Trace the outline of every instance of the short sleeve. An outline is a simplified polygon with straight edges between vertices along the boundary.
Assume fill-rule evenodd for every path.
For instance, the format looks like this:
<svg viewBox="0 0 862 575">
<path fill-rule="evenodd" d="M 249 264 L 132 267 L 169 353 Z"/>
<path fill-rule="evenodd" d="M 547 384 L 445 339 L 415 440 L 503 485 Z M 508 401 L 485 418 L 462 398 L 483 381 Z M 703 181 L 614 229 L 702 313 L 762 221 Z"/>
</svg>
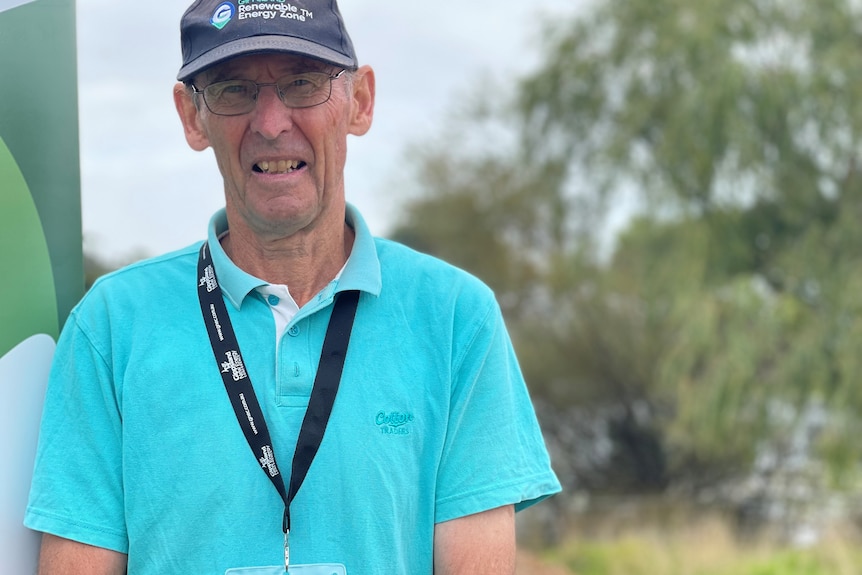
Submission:
<svg viewBox="0 0 862 575">
<path fill-rule="evenodd" d="M 450 400 L 448 424 L 439 470 L 435 522 L 440 522 L 510 504 L 521 510 L 561 490 L 560 484 L 550 465 L 550 460 L 528 392 L 497 302 L 493 301 L 486 306 L 484 315 L 475 316 L 464 327 L 465 342 L 453 360 L 453 383 Z"/>
<path fill-rule="evenodd" d="M 77 312 L 72 312 L 59 340 L 48 384 L 25 525 L 34 530 L 125 553 L 128 548 L 123 509 L 121 410 L 106 353 L 95 345 L 91 336 L 81 324 Z"/>
</svg>

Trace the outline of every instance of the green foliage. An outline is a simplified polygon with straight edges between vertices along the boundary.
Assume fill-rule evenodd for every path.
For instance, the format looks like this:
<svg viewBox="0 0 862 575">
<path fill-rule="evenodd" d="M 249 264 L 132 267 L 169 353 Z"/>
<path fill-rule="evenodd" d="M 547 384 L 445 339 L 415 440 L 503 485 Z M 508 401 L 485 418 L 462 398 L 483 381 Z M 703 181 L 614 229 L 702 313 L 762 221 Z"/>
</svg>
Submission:
<svg viewBox="0 0 862 575">
<path fill-rule="evenodd" d="M 652 515 L 649 509 L 637 506 L 637 515 L 631 507 L 625 514 L 605 513 L 590 517 L 589 522 L 579 526 L 574 535 L 558 546 L 545 552 L 543 558 L 547 564 L 563 566 L 574 575 L 847 575 L 857 574 L 862 568 L 862 555 L 858 548 L 858 532 L 851 529 L 839 529 L 828 533 L 815 543 L 804 547 L 783 545 L 766 533 L 741 537 L 734 530 L 733 523 L 720 515 L 700 512 L 690 515 L 681 509 L 664 509 L 670 516 Z"/>
<path fill-rule="evenodd" d="M 862 566 L 862 556 L 846 548 L 843 552 L 854 557 L 831 555 L 836 550 L 828 546 L 808 549 L 749 548 L 739 545 L 717 548 L 715 542 L 703 541 L 665 540 L 659 537 L 646 535 L 626 535 L 614 540 L 584 541 L 552 554 L 555 560 L 578 575 L 834 575 L 856 573 Z"/>
<path fill-rule="evenodd" d="M 860 123 L 861 62 L 854 56 L 860 33 L 855 26 L 858 16 L 849 1 L 835 0 L 813 3 L 802 0 L 705 0 L 696 4 L 682 0 L 614 0 L 600 4 L 589 17 L 559 26 L 549 36 L 547 64 L 524 83 L 519 94 L 524 139 L 544 156 L 585 158 L 581 165 L 604 190 L 632 181 L 654 201 L 670 201 L 673 211 L 686 210 L 697 214 L 732 203 L 782 199 L 782 223 L 802 225 L 824 207 L 823 192 L 836 193 L 852 171 Z"/>
<path fill-rule="evenodd" d="M 858 166 L 862 144 L 862 7 L 851 0 L 606 0 L 582 16 L 548 25 L 542 66 L 524 78 L 501 105 L 498 91 L 486 95 L 475 118 L 461 117 L 416 157 L 421 191 L 407 206 L 397 237 L 473 271 L 497 290 L 532 391 L 554 405 L 580 405 L 612 416 L 616 451 L 604 484 L 651 490 L 675 483 L 715 484 L 748 474 L 762 453 L 818 457 L 829 463 L 834 485 L 854 486 L 862 447 L 852 439 L 862 432 L 862 297 L 862 180 Z M 606 251 L 608 214 L 621 204 L 635 212 Z M 820 411 L 829 415 L 812 427 L 810 418 Z M 501 125 L 511 138 L 500 139 Z"/>
</svg>

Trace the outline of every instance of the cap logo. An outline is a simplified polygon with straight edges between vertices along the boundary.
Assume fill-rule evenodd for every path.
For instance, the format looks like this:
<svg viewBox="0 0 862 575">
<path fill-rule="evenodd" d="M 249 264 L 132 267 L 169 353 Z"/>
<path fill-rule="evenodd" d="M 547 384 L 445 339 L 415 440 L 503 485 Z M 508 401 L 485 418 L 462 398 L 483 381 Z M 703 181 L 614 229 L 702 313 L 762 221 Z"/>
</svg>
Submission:
<svg viewBox="0 0 862 575">
<path fill-rule="evenodd" d="M 183 62 L 177 77 L 184 82 L 203 70 L 236 57 L 262 52 L 285 53 L 303 56 L 346 69 L 357 70 L 356 54 L 335 0 L 195 0 L 183 15 L 180 23 L 181 45 Z M 0 0 L 1 4 L 11 0 Z"/>
<path fill-rule="evenodd" d="M 272 0 L 238 0 L 239 7 L 238 12 L 238 20 L 257 18 L 261 18 L 267 20 L 278 18 L 305 22 L 314 18 L 313 12 L 309 10 L 301 8 L 289 2 Z"/>
<path fill-rule="evenodd" d="M 235 14 L 235 6 L 230 2 L 224 2 L 215 9 L 210 21 L 213 26 L 219 30 L 223 29 Z"/>
</svg>

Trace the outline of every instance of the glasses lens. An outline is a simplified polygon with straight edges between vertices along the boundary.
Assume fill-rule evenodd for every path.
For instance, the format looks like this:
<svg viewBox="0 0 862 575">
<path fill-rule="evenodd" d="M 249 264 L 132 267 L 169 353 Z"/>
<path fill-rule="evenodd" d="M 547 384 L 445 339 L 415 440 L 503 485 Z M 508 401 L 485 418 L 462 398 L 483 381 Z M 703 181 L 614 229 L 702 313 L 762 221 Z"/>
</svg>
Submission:
<svg viewBox="0 0 862 575">
<path fill-rule="evenodd" d="M 230 80 L 211 84 L 204 89 L 204 98 L 207 105 L 213 113 L 224 115 L 236 115 L 245 113 L 251 110 L 254 106 L 257 93 L 257 85 L 253 82 L 246 80 Z"/>
<path fill-rule="evenodd" d="M 229 80 L 213 83 L 203 89 L 204 100 L 212 113 L 219 115 L 239 115 L 247 113 L 254 109 L 260 87 L 274 85 L 266 83 L 258 84 L 249 80 Z M 322 72 L 307 72 L 281 78 L 275 85 L 284 105 L 291 108 L 305 108 L 319 105 L 327 101 L 331 95 L 332 79 L 339 77 L 341 73 L 335 76 Z"/>
<path fill-rule="evenodd" d="M 312 107 L 324 103 L 331 97 L 331 75 L 321 72 L 308 72 L 306 73 L 293 75 L 282 78 L 277 82 L 278 90 L 282 100 L 286 106 L 294 108 Z"/>
</svg>

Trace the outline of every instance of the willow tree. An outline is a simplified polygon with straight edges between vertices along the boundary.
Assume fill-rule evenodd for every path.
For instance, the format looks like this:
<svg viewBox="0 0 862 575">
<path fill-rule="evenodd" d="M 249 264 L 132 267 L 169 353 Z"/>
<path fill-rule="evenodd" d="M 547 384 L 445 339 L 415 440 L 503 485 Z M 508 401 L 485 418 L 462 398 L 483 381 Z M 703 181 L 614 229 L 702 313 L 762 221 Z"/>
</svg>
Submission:
<svg viewBox="0 0 862 575">
<path fill-rule="evenodd" d="M 852 0 L 607 0 L 568 20 L 547 25 L 540 67 L 519 81 L 512 92 L 486 89 L 479 98 L 484 113 L 452 123 L 417 159 L 420 194 L 409 203 L 398 236 L 478 272 L 502 295 L 530 384 L 540 397 L 617 414 L 616 453 L 627 454 L 633 484 L 660 486 L 683 481 L 716 482 L 748 472 L 767 448 L 779 453 L 806 413 L 828 413 L 810 432 L 804 449 L 811 456 L 826 456 L 837 472 L 856 469 L 860 453 L 855 438 L 862 416 L 862 323 L 858 313 L 862 300 L 862 182 L 859 177 L 862 118 L 862 7 Z M 621 212 L 633 213 L 605 253 L 609 220 Z"/>
</svg>

